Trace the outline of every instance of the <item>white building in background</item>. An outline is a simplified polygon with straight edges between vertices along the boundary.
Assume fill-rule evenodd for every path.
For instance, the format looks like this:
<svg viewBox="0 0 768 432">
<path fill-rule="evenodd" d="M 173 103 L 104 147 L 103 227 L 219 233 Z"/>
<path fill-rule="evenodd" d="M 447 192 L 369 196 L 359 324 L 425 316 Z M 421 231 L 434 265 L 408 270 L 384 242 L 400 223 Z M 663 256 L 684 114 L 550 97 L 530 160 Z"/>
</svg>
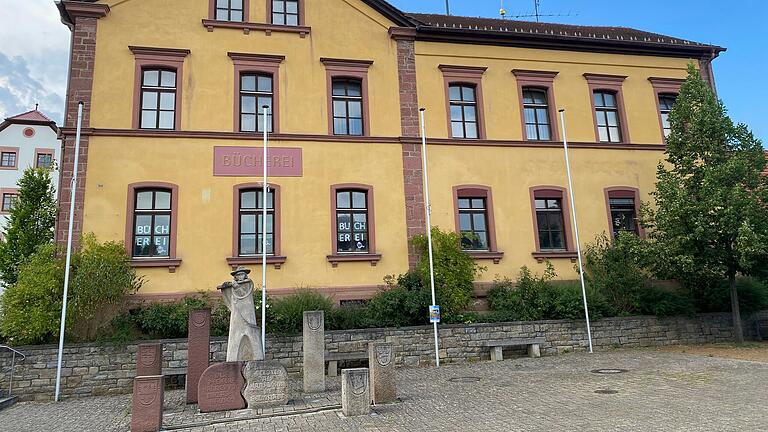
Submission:
<svg viewBox="0 0 768 432">
<path fill-rule="evenodd" d="M 7 118 L 0 125 L 0 236 L 4 232 L 9 212 L 17 196 L 18 190 L 17 183 L 26 168 L 31 167 L 49 167 L 53 169 L 52 178 L 57 189 L 59 177 L 56 163 L 60 158 L 60 142 L 57 137 L 58 129 L 56 123 L 36 109 L 31 111 Z"/>
</svg>

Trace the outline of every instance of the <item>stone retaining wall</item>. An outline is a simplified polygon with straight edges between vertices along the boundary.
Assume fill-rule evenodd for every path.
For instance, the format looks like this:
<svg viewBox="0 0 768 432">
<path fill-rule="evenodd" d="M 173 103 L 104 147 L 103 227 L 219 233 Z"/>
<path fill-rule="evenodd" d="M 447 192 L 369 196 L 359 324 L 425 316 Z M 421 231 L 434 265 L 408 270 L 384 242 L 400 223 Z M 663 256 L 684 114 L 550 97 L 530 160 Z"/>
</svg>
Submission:
<svg viewBox="0 0 768 432">
<path fill-rule="evenodd" d="M 543 336 L 547 342 L 541 347 L 542 355 L 555 355 L 563 352 L 585 350 L 588 345 L 584 321 L 538 321 L 461 325 L 445 325 L 440 328 L 440 355 L 444 362 L 468 362 L 489 360 L 490 354 L 484 342 L 491 339 Z M 729 314 L 702 314 L 692 318 L 681 317 L 661 318 L 649 316 L 601 319 L 593 322 L 592 330 L 595 349 L 723 342 L 732 341 L 732 326 Z M 96 344 L 73 344 L 65 346 L 62 374 L 62 395 L 75 397 L 130 393 L 135 372 L 136 343 L 123 346 Z M 326 331 L 326 351 L 335 352 L 366 351 L 368 341 L 386 341 L 395 343 L 397 366 L 431 365 L 434 361 L 432 326 L 420 327 Z M 28 356 L 24 362 L 17 362 L 13 391 L 22 400 L 49 400 L 53 398 L 55 382 L 57 346 L 18 347 Z M 300 373 L 302 362 L 302 336 L 267 336 L 268 358 L 277 360 L 286 367 L 289 373 Z M 164 375 L 184 374 L 187 360 L 187 339 L 162 340 Z M 211 358 L 215 362 L 224 361 L 226 354 L 226 339 L 213 337 L 210 348 Z M 8 385 L 7 373 L 12 357 L 6 352 L 0 352 L 0 389 L 6 390 Z M 746 336 L 754 333 L 754 325 L 749 319 L 744 326 Z"/>
</svg>

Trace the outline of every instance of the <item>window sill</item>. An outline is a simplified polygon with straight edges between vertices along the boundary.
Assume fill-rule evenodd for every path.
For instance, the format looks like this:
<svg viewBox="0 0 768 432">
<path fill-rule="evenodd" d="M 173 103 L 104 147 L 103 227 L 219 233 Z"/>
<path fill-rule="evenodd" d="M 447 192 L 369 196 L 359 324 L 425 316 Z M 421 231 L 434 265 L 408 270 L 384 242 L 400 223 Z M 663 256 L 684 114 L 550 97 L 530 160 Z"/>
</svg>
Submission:
<svg viewBox="0 0 768 432">
<path fill-rule="evenodd" d="M 533 252 L 532 255 L 537 261 L 537 262 L 541 263 L 549 259 L 558 259 L 567 258 L 571 260 L 571 262 L 576 262 L 578 257 L 578 253 L 571 251 L 540 251 L 538 252 Z"/>
<path fill-rule="evenodd" d="M 230 257 L 226 258 L 227 264 L 231 266 L 233 269 L 240 265 L 262 265 L 262 256 L 249 256 L 247 257 Z M 287 257 L 283 256 L 270 256 L 268 255 L 266 260 L 268 265 L 274 265 L 274 269 L 280 269 L 283 264 L 287 261 Z"/>
<path fill-rule="evenodd" d="M 340 262 L 370 262 L 371 266 L 376 266 L 381 259 L 381 254 L 337 254 L 333 255 L 327 255 L 327 261 L 332 264 L 332 268 L 336 268 Z"/>
<path fill-rule="evenodd" d="M 176 268 L 180 266 L 182 261 L 181 259 L 156 258 L 148 259 L 133 258 L 130 262 L 131 266 L 135 268 L 158 268 L 167 267 L 170 273 L 176 273 Z"/>
<path fill-rule="evenodd" d="M 246 22 L 237 22 L 223 21 L 207 19 L 203 19 L 202 22 L 203 26 L 206 27 L 209 32 L 213 32 L 215 28 L 219 28 L 242 29 L 243 33 L 247 35 L 251 30 L 260 31 L 264 31 L 266 36 L 271 36 L 272 32 L 293 33 L 298 33 L 301 38 L 305 38 L 311 31 L 311 27 L 303 26 L 293 26 Z"/>
<path fill-rule="evenodd" d="M 474 260 L 493 260 L 493 264 L 499 264 L 500 260 L 503 258 L 504 252 L 494 251 L 466 251 Z"/>
</svg>

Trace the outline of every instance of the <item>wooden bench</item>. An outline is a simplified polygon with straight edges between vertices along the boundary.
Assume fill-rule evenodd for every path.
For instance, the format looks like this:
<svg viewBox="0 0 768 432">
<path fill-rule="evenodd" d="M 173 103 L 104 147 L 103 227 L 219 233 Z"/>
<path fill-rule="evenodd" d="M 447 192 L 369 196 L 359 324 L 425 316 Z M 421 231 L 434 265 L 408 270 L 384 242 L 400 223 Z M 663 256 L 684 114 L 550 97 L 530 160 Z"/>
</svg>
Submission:
<svg viewBox="0 0 768 432">
<path fill-rule="evenodd" d="M 358 351 L 354 352 L 339 353 L 337 352 L 329 353 L 325 353 L 325 359 L 328 363 L 327 375 L 330 377 L 334 377 L 338 376 L 338 362 L 348 360 L 368 360 L 368 353 L 364 351 Z"/>
<path fill-rule="evenodd" d="M 490 340 L 485 343 L 485 346 L 491 347 L 491 361 L 499 361 L 503 360 L 503 348 L 511 346 L 527 346 L 528 357 L 536 358 L 540 357 L 540 347 L 545 341 L 545 337 L 537 337 L 535 338 L 507 339 L 495 340 Z"/>
<path fill-rule="evenodd" d="M 768 319 L 762 318 L 756 320 L 757 339 L 762 341 L 763 340 L 768 340 Z"/>
</svg>

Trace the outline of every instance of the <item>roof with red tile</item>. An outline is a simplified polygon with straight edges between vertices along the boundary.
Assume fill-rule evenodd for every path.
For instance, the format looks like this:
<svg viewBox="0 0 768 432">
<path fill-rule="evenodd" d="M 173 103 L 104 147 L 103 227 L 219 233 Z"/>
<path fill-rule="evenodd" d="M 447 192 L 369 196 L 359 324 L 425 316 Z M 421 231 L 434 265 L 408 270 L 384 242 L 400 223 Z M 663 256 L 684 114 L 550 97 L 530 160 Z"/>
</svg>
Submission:
<svg viewBox="0 0 768 432">
<path fill-rule="evenodd" d="M 55 122 L 38 110 L 36 109 L 30 111 L 6 118 L 0 125 L 0 132 L 13 124 L 37 125 L 48 126 L 56 132 L 59 132 Z"/>
</svg>

